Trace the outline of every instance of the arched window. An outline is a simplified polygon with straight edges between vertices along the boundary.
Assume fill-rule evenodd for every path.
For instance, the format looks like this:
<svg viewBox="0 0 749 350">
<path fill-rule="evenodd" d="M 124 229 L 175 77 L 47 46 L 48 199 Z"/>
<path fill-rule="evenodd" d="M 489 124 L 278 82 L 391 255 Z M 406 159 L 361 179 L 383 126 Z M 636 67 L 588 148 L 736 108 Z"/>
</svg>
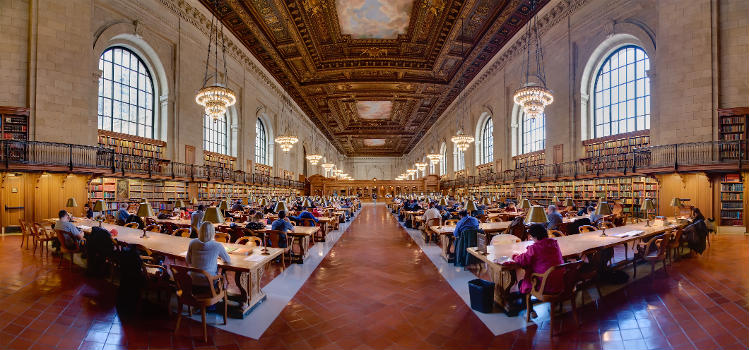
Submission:
<svg viewBox="0 0 749 350">
<path fill-rule="evenodd" d="M 439 173 L 441 176 L 446 174 L 447 172 L 447 150 L 445 142 L 442 142 L 440 146 L 440 153 L 441 157 L 440 162 L 440 169 Z"/>
<path fill-rule="evenodd" d="M 103 52 L 99 60 L 99 68 L 102 72 L 99 82 L 98 95 L 98 128 L 104 130 L 149 138 L 154 138 L 154 87 L 151 73 L 147 68 L 142 59 L 129 49 L 119 46 L 113 46 Z"/>
<path fill-rule="evenodd" d="M 488 116 L 484 121 L 480 129 L 480 134 L 479 136 L 480 144 L 478 164 L 483 164 L 490 163 L 494 161 L 493 150 L 493 124 L 491 116 Z"/>
<path fill-rule="evenodd" d="M 255 151 L 255 162 L 266 165 L 270 165 L 268 154 L 268 136 L 265 125 L 259 117 L 256 122 L 256 128 Z"/>
<path fill-rule="evenodd" d="M 455 172 L 460 171 L 465 169 L 465 153 L 459 150 L 455 144 L 454 145 L 453 149 L 454 161 L 454 170 Z"/>
<path fill-rule="evenodd" d="M 520 132 L 521 140 L 521 154 L 529 153 L 539 151 L 545 149 L 545 140 L 546 136 L 545 125 L 545 114 L 537 118 L 527 118 L 524 113 L 520 112 L 521 124 L 520 122 L 521 128 Z"/>
<path fill-rule="evenodd" d="M 646 72 L 650 69 L 648 56 L 642 48 L 632 45 L 627 45 L 616 50 L 608 56 L 598 71 L 594 85 L 593 126 L 594 138 L 602 137 L 635 131 L 650 129 L 650 81 Z"/>
<path fill-rule="evenodd" d="M 223 117 L 218 119 L 214 119 L 208 115 L 204 115 L 204 150 L 217 153 L 225 154 L 229 155 L 228 143 L 227 122 L 228 114 Z"/>
</svg>

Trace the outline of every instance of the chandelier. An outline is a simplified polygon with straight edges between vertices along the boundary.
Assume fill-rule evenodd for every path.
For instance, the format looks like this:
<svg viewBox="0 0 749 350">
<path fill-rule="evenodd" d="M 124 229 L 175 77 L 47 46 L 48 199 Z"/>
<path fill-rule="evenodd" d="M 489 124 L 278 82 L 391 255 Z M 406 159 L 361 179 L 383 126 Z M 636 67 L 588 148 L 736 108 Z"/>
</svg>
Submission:
<svg viewBox="0 0 749 350">
<path fill-rule="evenodd" d="M 424 171 L 426 169 L 427 165 L 427 163 L 420 162 L 416 162 L 414 165 L 418 171 Z"/>
<path fill-rule="evenodd" d="M 516 104 L 522 107 L 523 111 L 528 118 L 537 118 L 543 115 L 545 107 L 553 102 L 554 98 L 552 92 L 547 88 L 546 83 L 545 73 L 543 65 L 543 53 L 538 32 L 537 19 L 535 14 L 528 24 L 526 36 L 526 50 L 524 66 L 525 80 L 523 86 L 514 92 L 513 99 Z M 533 82 L 530 80 L 531 72 L 531 46 L 535 44 L 535 77 L 539 82 Z M 536 10 L 537 0 L 531 0 L 531 11 Z"/>
<path fill-rule="evenodd" d="M 332 170 L 335 165 L 331 163 L 325 163 L 321 164 L 321 165 L 323 169 L 324 169 L 326 173 L 329 172 L 330 172 L 329 176 L 332 176 Z"/>
<path fill-rule="evenodd" d="M 288 120 L 286 123 L 286 131 L 284 134 L 277 136 L 274 140 L 274 142 L 278 143 L 280 148 L 284 152 L 288 152 L 292 149 L 294 144 L 298 142 L 298 138 L 290 133 L 288 126 Z M 285 115 L 284 110 L 285 112 L 286 102 L 284 98 L 284 103 L 282 107 L 281 115 Z M 291 107 L 289 106 L 288 110 L 291 110 Z M 292 114 L 290 111 L 289 113 L 290 117 Z"/>
<path fill-rule="evenodd" d="M 317 165 L 319 161 L 323 158 L 322 155 L 316 154 L 310 154 L 306 156 L 306 159 L 313 165 Z"/>
<path fill-rule="evenodd" d="M 441 158 L 441 155 L 439 154 L 434 153 L 432 154 L 427 154 L 426 156 L 429 160 L 431 164 L 436 165 L 440 162 Z"/>
<path fill-rule="evenodd" d="M 213 16 L 211 21 L 211 25 L 209 35 L 209 42 L 206 61 L 204 77 L 202 88 L 198 92 L 195 97 L 195 102 L 204 108 L 204 113 L 209 116 L 215 121 L 223 117 L 228 110 L 228 108 L 236 103 L 237 99 L 234 91 L 226 87 L 227 72 L 226 63 L 226 47 L 223 34 L 223 25 L 219 26 L 220 22 Z M 221 59 L 223 62 L 223 75 L 219 74 L 219 37 L 220 35 L 221 53 Z M 209 63 L 213 53 L 214 64 L 213 71 L 210 75 Z M 217 11 L 217 3 L 214 4 Z"/>
<path fill-rule="evenodd" d="M 470 146 L 470 144 L 474 142 L 474 138 L 472 136 L 466 135 L 465 135 L 462 129 L 459 129 L 456 135 L 451 138 L 451 140 L 461 152 L 465 152 Z"/>
</svg>

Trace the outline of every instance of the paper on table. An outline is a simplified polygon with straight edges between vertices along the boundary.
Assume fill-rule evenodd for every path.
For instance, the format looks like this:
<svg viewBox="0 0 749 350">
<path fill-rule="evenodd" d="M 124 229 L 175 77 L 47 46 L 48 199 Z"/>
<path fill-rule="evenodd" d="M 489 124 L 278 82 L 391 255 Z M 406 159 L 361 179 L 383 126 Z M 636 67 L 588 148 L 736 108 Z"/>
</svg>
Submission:
<svg viewBox="0 0 749 350">
<path fill-rule="evenodd" d="M 259 255 L 250 255 L 244 259 L 246 261 L 255 262 L 263 260 L 263 256 L 258 254 Z"/>
<path fill-rule="evenodd" d="M 90 226 L 81 225 L 81 226 L 78 227 L 82 230 L 80 231 L 89 231 L 93 228 Z"/>
<path fill-rule="evenodd" d="M 624 238 L 627 237 L 633 237 L 639 235 L 643 233 L 643 231 L 630 231 L 622 233 L 616 234 L 615 234 L 612 236 Z"/>
<path fill-rule="evenodd" d="M 185 252 L 182 252 L 178 255 L 185 257 L 186 257 L 187 253 L 187 251 L 183 251 Z"/>
</svg>

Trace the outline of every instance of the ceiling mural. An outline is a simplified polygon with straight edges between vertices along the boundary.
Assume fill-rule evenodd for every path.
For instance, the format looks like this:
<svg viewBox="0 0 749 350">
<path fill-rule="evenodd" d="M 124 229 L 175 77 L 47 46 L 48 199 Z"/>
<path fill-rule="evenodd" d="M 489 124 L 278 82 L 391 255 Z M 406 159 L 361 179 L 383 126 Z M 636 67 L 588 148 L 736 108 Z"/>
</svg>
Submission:
<svg viewBox="0 0 749 350">
<path fill-rule="evenodd" d="M 214 8 L 214 0 L 199 0 L 223 22 L 278 81 L 315 124 L 340 152 L 349 156 L 400 156 L 410 151 L 467 84 L 532 16 L 528 0 L 218 0 L 218 6 Z M 368 146 L 368 139 L 386 140 L 381 146 Z M 540 0 L 539 9 L 550 0 Z"/>
<path fill-rule="evenodd" d="M 404 34 L 409 22 L 413 0 L 336 0 L 336 8 L 342 33 L 351 35 L 354 39 L 370 38 L 387 39 L 395 39 L 398 34 Z"/>
</svg>

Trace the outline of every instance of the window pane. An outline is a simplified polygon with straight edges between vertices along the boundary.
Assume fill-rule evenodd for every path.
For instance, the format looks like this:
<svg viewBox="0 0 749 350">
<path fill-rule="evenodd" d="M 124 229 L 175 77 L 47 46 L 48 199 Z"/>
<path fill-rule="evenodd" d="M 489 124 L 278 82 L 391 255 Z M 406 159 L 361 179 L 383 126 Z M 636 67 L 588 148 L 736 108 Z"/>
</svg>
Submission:
<svg viewBox="0 0 749 350">
<path fill-rule="evenodd" d="M 210 152 L 225 154 L 228 154 L 228 149 L 227 124 L 226 117 L 215 120 L 211 117 L 207 115 L 204 115 L 204 149 Z"/>
</svg>

